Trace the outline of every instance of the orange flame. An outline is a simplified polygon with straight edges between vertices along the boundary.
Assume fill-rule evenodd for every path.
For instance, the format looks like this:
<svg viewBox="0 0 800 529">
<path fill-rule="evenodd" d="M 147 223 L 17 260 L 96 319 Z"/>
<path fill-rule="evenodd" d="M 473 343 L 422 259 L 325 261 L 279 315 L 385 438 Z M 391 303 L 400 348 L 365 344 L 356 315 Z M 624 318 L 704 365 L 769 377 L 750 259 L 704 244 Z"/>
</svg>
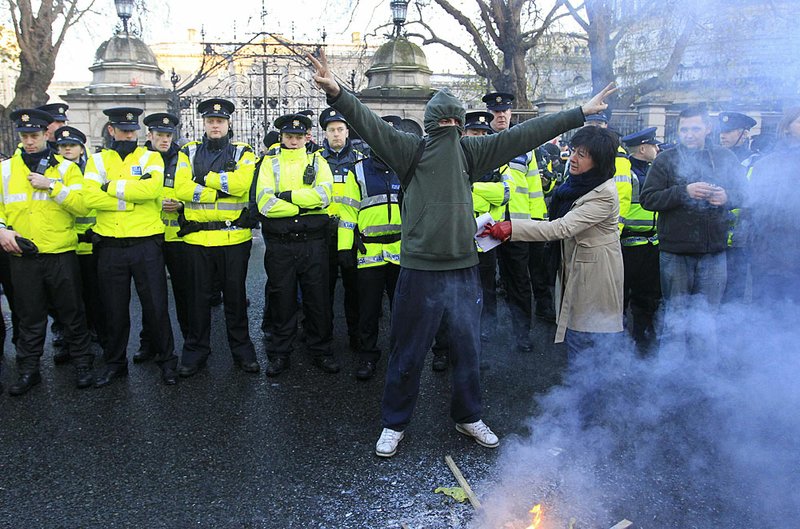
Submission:
<svg viewBox="0 0 800 529">
<path fill-rule="evenodd" d="M 528 512 L 533 516 L 533 520 L 531 525 L 530 525 L 525 529 L 539 529 L 542 519 L 542 508 L 541 504 L 537 504 Z"/>
</svg>

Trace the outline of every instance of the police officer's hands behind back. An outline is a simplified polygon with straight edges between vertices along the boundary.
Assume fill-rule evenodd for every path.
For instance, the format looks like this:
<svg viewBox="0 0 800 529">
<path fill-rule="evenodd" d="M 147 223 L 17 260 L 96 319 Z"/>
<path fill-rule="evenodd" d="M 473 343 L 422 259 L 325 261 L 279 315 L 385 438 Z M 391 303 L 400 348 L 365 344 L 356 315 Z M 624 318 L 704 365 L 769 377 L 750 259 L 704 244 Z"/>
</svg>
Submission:
<svg viewBox="0 0 800 529">
<path fill-rule="evenodd" d="M 318 87 L 324 91 L 329 97 L 334 98 L 338 96 L 341 90 L 338 82 L 337 82 L 333 73 L 328 67 L 326 55 L 324 49 L 320 49 L 319 60 L 310 53 L 305 54 L 307 58 L 315 68 L 314 79 Z"/>
</svg>

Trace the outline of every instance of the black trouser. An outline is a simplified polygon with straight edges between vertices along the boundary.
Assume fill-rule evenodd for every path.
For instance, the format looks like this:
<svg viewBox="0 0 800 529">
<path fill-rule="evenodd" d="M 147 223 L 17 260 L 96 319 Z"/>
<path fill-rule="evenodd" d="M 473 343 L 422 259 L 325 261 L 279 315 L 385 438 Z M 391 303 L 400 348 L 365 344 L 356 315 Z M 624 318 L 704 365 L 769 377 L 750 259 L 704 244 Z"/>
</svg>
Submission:
<svg viewBox="0 0 800 529">
<path fill-rule="evenodd" d="M 497 257 L 496 248 L 486 252 L 478 252 L 479 262 L 478 266 L 483 298 L 483 305 L 480 328 L 482 334 L 491 334 L 496 330 L 497 322 L 497 282 L 496 278 L 497 270 Z"/>
<path fill-rule="evenodd" d="M 297 292 L 298 282 L 302 291 L 303 321 L 307 347 L 314 356 L 331 355 L 332 329 L 330 310 L 328 275 L 329 271 L 327 232 L 322 231 L 317 238 L 305 238 L 307 234 L 300 234 L 293 240 L 268 235 L 265 258 L 266 273 L 269 279 L 268 296 L 269 313 L 272 319 L 272 337 L 268 353 L 269 358 L 286 357 L 290 354 L 297 331 Z"/>
<path fill-rule="evenodd" d="M 348 335 L 357 336 L 359 332 L 359 287 L 357 279 L 357 271 L 355 267 L 347 268 L 338 266 L 338 219 L 331 219 L 328 254 L 329 262 L 329 281 L 331 316 L 333 316 L 333 308 L 337 278 L 341 275 L 344 292 L 344 304 Z"/>
<path fill-rule="evenodd" d="M 228 343 L 233 358 L 244 363 L 256 362 L 255 348 L 250 338 L 246 299 L 246 283 L 248 264 L 252 240 L 235 245 L 209 247 L 186 244 L 186 269 L 190 285 L 188 303 L 188 332 L 183 348 L 181 363 L 186 366 L 196 366 L 207 358 L 210 353 L 211 298 L 218 291 L 217 277 L 225 278 L 222 287 Z"/>
<path fill-rule="evenodd" d="M 400 271 L 399 265 L 388 263 L 384 265 L 357 269 L 358 278 L 359 338 L 359 354 L 363 360 L 376 361 L 380 358 L 381 351 L 377 346 L 380 317 L 384 291 L 388 295 L 391 307 L 397 281 Z"/>
<path fill-rule="evenodd" d="M 102 347 L 104 346 L 106 337 L 105 314 L 102 308 L 99 292 L 98 259 L 96 253 L 90 254 L 80 254 L 77 256 L 79 261 L 82 284 L 82 297 L 85 308 L 87 324 L 88 329 L 96 333 Z"/>
<path fill-rule="evenodd" d="M 18 316 L 14 310 L 13 290 L 13 285 L 11 279 L 10 265 L 9 261 L 11 257 L 5 251 L 0 251 L 0 284 L 2 284 L 3 291 L 6 297 L 11 312 L 12 328 L 12 343 L 16 344 L 18 333 L 19 323 Z M 5 343 L 6 333 L 5 323 L 3 320 L 0 331 L 0 350 Z"/>
<path fill-rule="evenodd" d="M 39 254 L 27 257 L 10 257 L 11 278 L 15 286 L 15 310 L 19 318 L 19 334 L 16 346 L 21 374 L 37 372 L 45 341 L 48 318 L 48 308 L 53 307 L 59 322 L 63 323 L 65 340 L 72 360 L 77 365 L 92 366 L 93 356 L 90 350 L 90 338 L 86 325 L 85 313 L 81 293 L 81 285 L 79 263 L 74 251 L 58 254 Z"/>
<path fill-rule="evenodd" d="M 727 274 L 727 279 L 725 291 L 723 298 L 723 303 L 738 302 L 744 301 L 746 289 L 748 271 L 750 266 L 750 258 L 749 249 L 742 247 L 729 247 L 726 252 Z"/>
<path fill-rule="evenodd" d="M 427 271 L 402 268 L 397 282 L 392 312 L 391 345 L 381 409 L 383 427 L 402 431 L 410 421 L 419 392 L 419 386 L 422 369 L 427 353 L 442 322 L 450 329 L 449 337 L 452 345 L 449 361 L 451 369 L 451 418 L 458 423 L 470 423 L 481 419 L 481 399 L 479 366 L 480 344 L 479 330 L 482 302 L 478 271 L 475 266 L 465 269 L 442 271 Z"/>
<path fill-rule="evenodd" d="M 659 250 L 657 245 L 649 244 L 634 246 L 622 246 L 622 251 L 624 267 L 624 303 L 626 308 L 630 303 L 632 320 L 631 333 L 634 339 L 638 343 L 646 341 L 654 337 L 653 321 L 661 298 L 661 291 L 659 257 Z"/>
<path fill-rule="evenodd" d="M 98 274 L 100 278 L 100 294 L 107 319 L 107 339 L 104 349 L 104 357 L 108 367 L 120 367 L 127 365 L 127 346 L 130 334 L 130 319 L 131 279 L 133 279 L 142 309 L 143 327 L 156 361 L 164 368 L 174 368 L 177 363 L 169 314 L 165 268 L 162 249 L 163 238 L 155 236 L 133 239 L 105 238 L 94 246 L 98 256 Z"/>
<path fill-rule="evenodd" d="M 507 242 L 499 246 L 499 265 L 501 277 L 505 285 L 511 318 L 513 335 L 517 343 L 527 341 L 531 327 L 532 307 L 531 281 L 529 274 L 529 252 L 530 242 Z"/>
<path fill-rule="evenodd" d="M 189 298 L 192 287 L 187 271 L 189 264 L 191 258 L 185 242 L 179 241 L 165 242 L 163 247 L 165 264 L 169 273 L 178 323 L 184 341 L 188 333 L 189 325 Z"/>
<path fill-rule="evenodd" d="M 528 266 L 530 279 L 537 312 L 548 311 L 552 311 L 554 307 L 550 281 L 548 277 L 547 262 L 548 256 L 547 243 L 543 242 L 529 242 L 529 262 Z"/>
</svg>

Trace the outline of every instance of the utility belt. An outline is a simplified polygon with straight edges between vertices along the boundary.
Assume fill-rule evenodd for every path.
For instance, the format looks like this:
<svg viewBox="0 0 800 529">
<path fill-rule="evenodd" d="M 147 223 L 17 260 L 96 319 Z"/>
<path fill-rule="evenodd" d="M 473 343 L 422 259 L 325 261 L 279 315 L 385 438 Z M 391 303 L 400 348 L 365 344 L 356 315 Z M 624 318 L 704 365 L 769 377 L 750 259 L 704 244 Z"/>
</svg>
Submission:
<svg viewBox="0 0 800 529">
<path fill-rule="evenodd" d="M 248 214 L 248 209 L 244 208 L 235 220 L 199 222 L 187 220 L 183 212 L 179 213 L 178 221 L 180 228 L 176 235 L 179 237 L 183 237 L 189 234 L 201 231 L 207 231 L 248 229 L 252 227 Z"/>
<path fill-rule="evenodd" d="M 383 235 L 367 236 L 362 233 L 357 231 L 357 235 L 354 239 L 355 244 L 360 253 L 367 254 L 366 243 L 375 244 L 389 244 L 397 242 L 401 240 L 401 234 L 399 233 Z"/>
<path fill-rule="evenodd" d="M 152 241 L 163 242 L 163 234 L 157 234 L 141 237 L 123 237 L 119 238 L 103 236 L 93 232 L 91 241 L 96 248 L 126 248 Z"/>
<path fill-rule="evenodd" d="M 630 229 L 624 226 L 620 236 L 621 240 L 622 239 L 630 237 L 642 237 L 646 238 L 657 237 L 657 233 L 656 230 L 651 229 L 644 231 L 635 231 Z"/>
<path fill-rule="evenodd" d="M 271 233 L 265 233 L 264 236 L 268 242 L 304 242 L 314 240 L 321 240 L 326 238 L 327 234 L 327 230 L 315 230 L 317 231 L 303 232 Z"/>
</svg>

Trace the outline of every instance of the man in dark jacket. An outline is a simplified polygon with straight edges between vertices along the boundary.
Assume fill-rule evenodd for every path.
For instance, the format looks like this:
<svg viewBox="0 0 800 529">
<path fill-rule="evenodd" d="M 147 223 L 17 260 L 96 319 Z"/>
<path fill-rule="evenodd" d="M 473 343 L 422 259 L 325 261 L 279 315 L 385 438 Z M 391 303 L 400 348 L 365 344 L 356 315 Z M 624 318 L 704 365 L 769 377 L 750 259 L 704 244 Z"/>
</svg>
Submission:
<svg viewBox="0 0 800 529">
<path fill-rule="evenodd" d="M 462 138 L 465 114 L 463 104 L 447 90 L 438 91 L 425 107 L 424 124 L 428 137 L 424 140 L 413 134 L 399 131 L 363 105 L 349 92 L 342 90 L 328 66 L 323 52 L 319 60 L 307 54 L 316 69 L 315 81 L 327 94 L 329 104 L 341 113 L 372 149 L 399 177 L 403 191 L 401 269 L 396 288 L 392 319 L 390 354 L 381 412 L 383 431 L 376 445 L 376 455 L 383 457 L 393 456 L 411 418 L 418 394 L 422 366 L 443 316 L 452 323 L 452 385 L 451 416 L 458 432 L 472 437 L 482 446 L 493 448 L 499 445 L 498 438 L 481 419 L 481 394 L 479 377 L 480 323 L 482 300 L 474 235 L 476 231 L 470 184 L 501 164 L 584 122 L 584 115 L 599 112 L 606 108 L 605 97 L 614 90 L 609 86 L 583 107 L 536 119 L 491 136 Z"/>
<path fill-rule="evenodd" d="M 730 209 L 740 204 L 745 184 L 744 170 L 733 153 L 726 149 L 708 144 L 707 139 L 713 128 L 705 108 L 691 107 L 680 113 L 678 125 L 679 146 L 659 155 L 654 161 L 640 195 L 641 204 L 645 209 L 658 212 L 657 230 L 659 235 L 661 287 L 666 311 L 661 346 L 675 347 L 677 353 L 703 348 L 713 351 L 716 346 L 714 324 L 688 313 L 688 309 L 698 309 L 697 315 L 712 314 L 718 309 L 726 284 L 726 254 Z"/>
</svg>

